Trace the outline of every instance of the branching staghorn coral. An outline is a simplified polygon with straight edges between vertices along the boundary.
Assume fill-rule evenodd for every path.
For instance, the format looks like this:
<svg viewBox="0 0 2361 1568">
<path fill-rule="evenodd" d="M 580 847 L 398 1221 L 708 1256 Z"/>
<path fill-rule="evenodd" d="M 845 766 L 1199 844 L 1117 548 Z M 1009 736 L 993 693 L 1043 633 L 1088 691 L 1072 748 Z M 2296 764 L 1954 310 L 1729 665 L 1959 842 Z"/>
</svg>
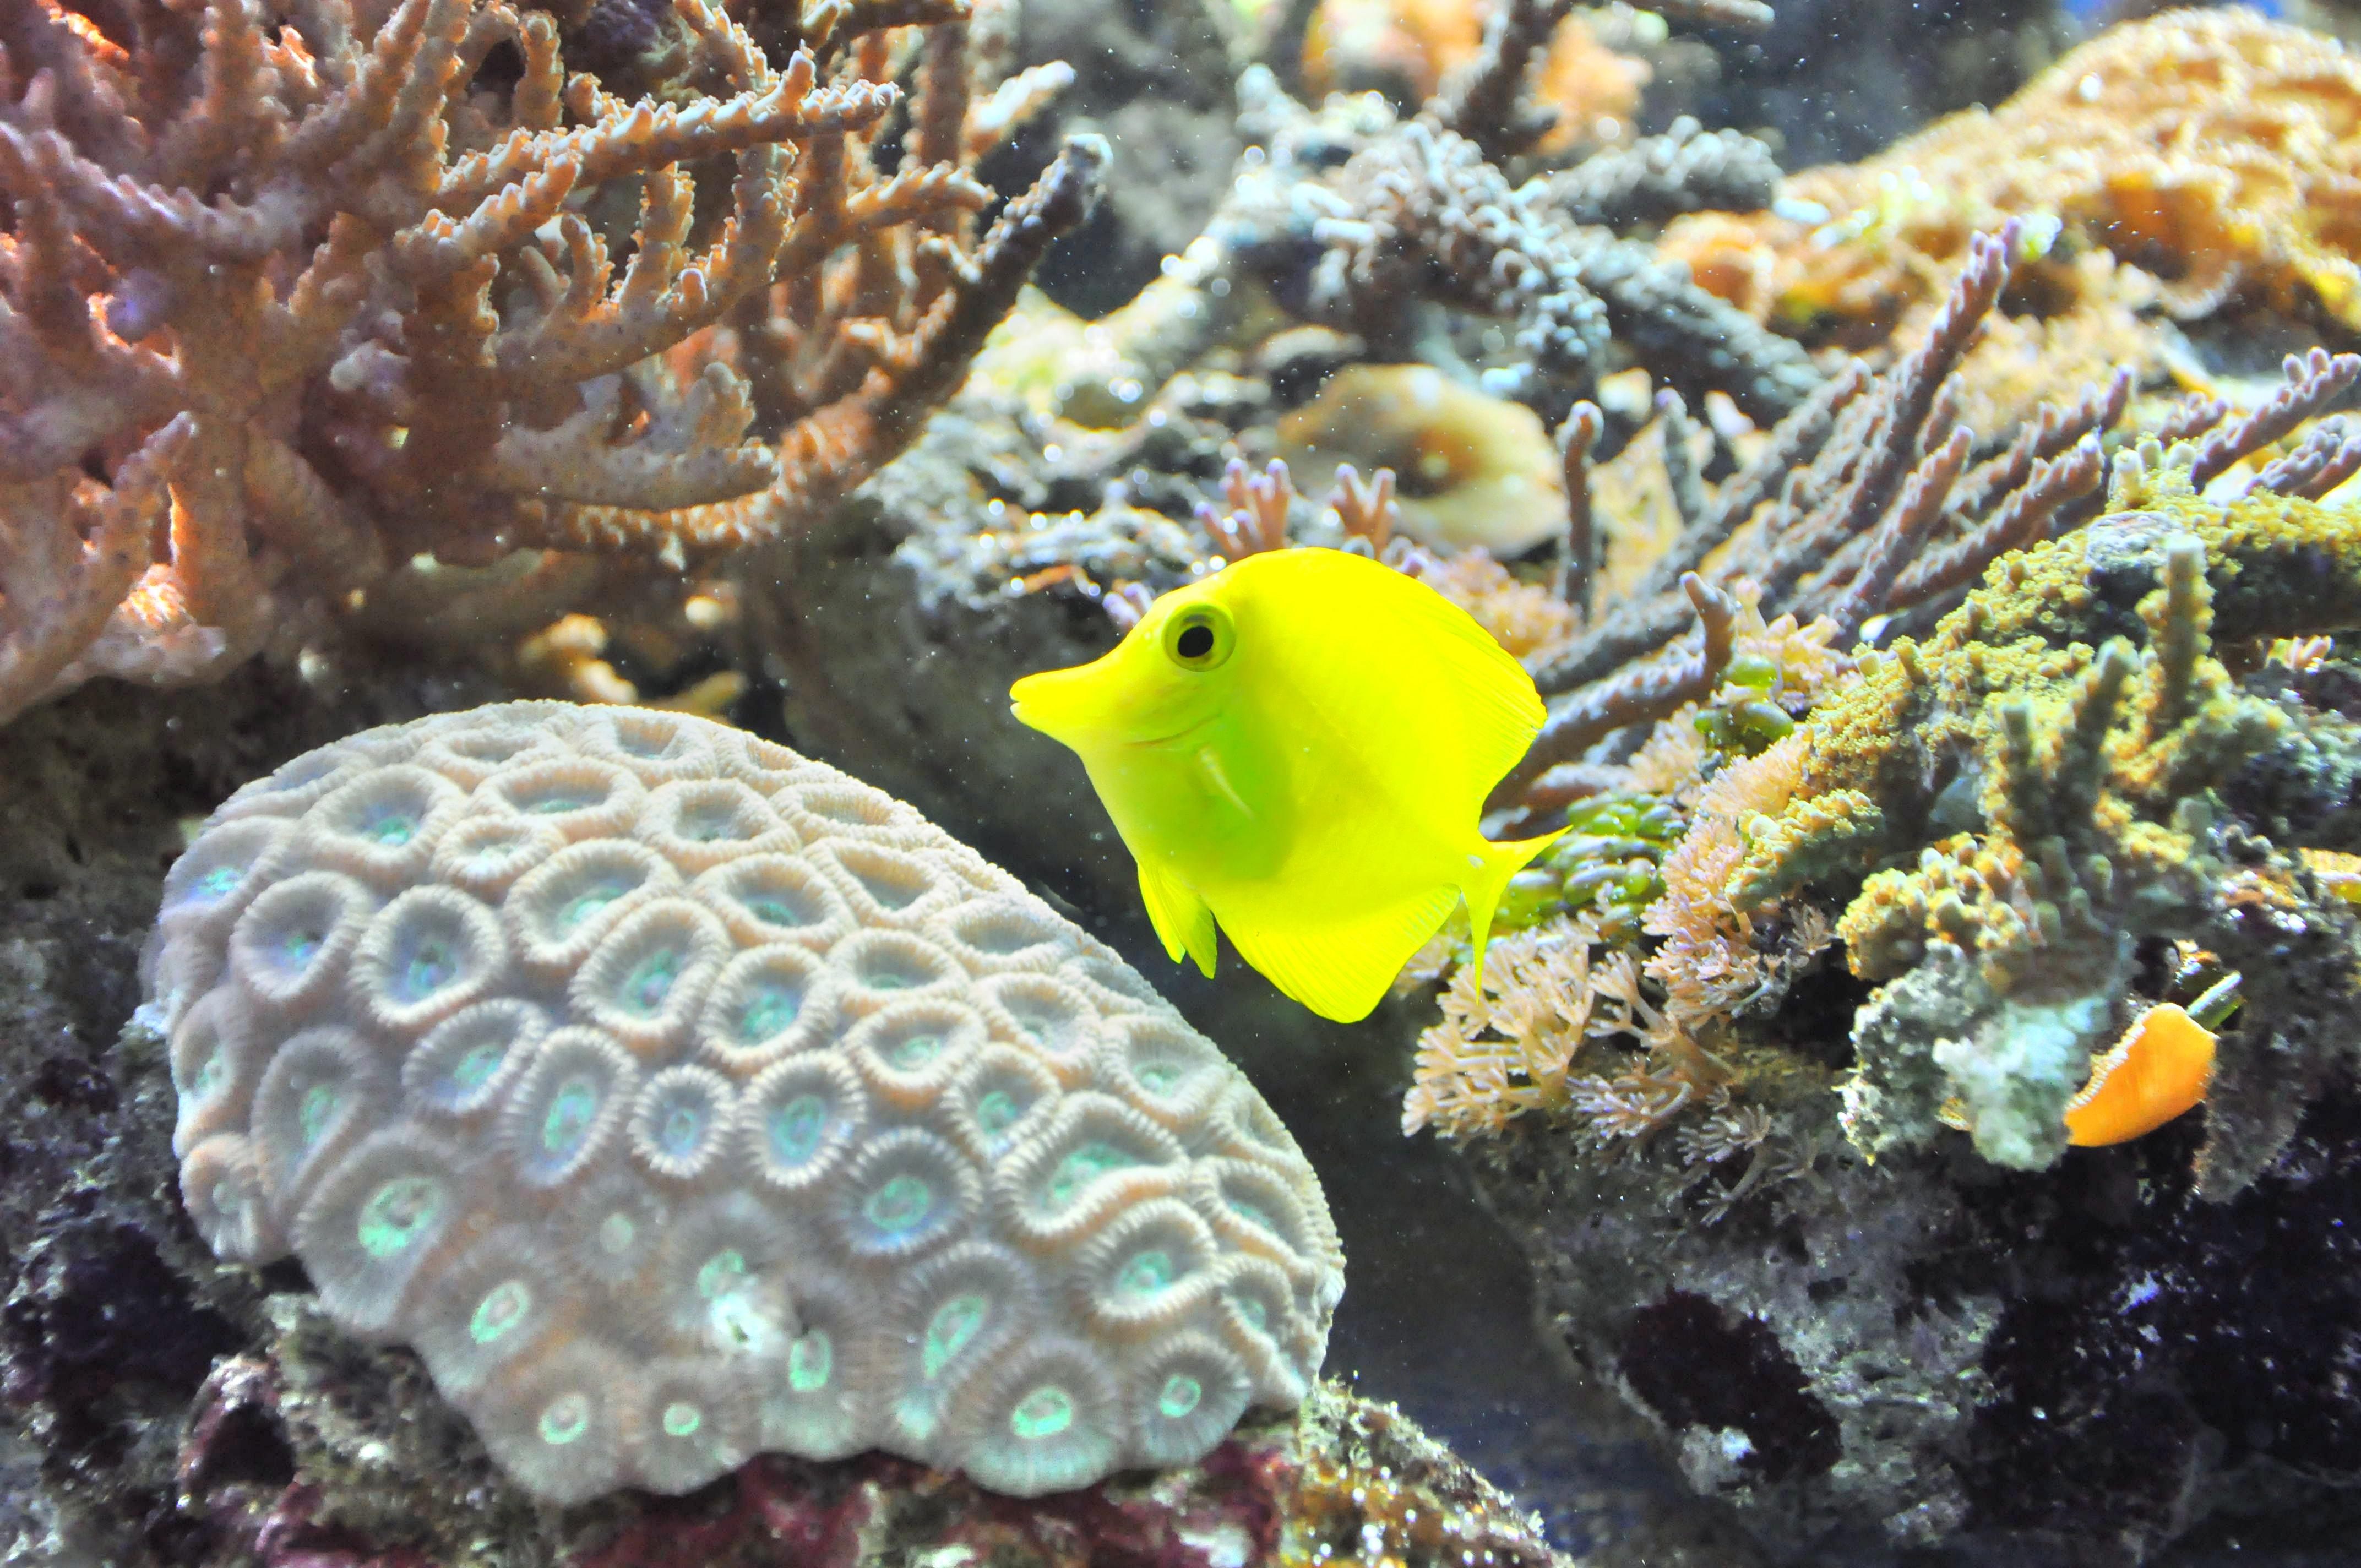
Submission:
<svg viewBox="0 0 2361 1568">
<path fill-rule="evenodd" d="M 0 188 L 13 209 L 0 248 L 0 717 L 97 674 L 170 681 L 203 678 L 307 626 L 417 555 L 478 566 L 521 549 L 622 551 L 669 561 L 755 543 L 793 530 L 905 445 L 1009 306 L 1034 258 L 1086 207 L 1100 151 L 1078 142 L 979 239 L 974 160 L 1058 76 L 1034 72 L 987 94 L 964 60 L 962 5 L 829 4 L 755 36 L 709 0 L 676 0 L 684 52 L 664 90 L 629 101 L 564 61 L 559 17 L 498 0 L 214 0 L 197 5 L 12 6 L 0 13 Z M 904 71 L 917 84 L 892 174 L 880 171 L 887 115 L 903 100 L 889 27 L 928 26 Z"/>
</svg>

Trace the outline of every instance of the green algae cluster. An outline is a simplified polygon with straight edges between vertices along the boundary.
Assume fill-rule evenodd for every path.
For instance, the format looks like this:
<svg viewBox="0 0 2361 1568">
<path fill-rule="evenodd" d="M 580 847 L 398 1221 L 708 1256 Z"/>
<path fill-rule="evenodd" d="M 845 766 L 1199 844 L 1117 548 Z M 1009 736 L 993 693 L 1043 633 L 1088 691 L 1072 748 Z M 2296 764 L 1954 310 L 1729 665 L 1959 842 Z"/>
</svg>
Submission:
<svg viewBox="0 0 2361 1568">
<path fill-rule="evenodd" d="M 1504 931 L 1529 928 L 1563 915 L 1590 911 L 1603 940 L 1619 943 L 1637 937 L 1641 915 L 1664 891 L 1659 864 L 1686 825 L 1682 812 L 1670 801 L 1644 792 L 1618 790 L 1583 799 L 1566 811 L 1566 833 L 1511 881 L 1494 917 L 1495 928 Z"/>
</svg>

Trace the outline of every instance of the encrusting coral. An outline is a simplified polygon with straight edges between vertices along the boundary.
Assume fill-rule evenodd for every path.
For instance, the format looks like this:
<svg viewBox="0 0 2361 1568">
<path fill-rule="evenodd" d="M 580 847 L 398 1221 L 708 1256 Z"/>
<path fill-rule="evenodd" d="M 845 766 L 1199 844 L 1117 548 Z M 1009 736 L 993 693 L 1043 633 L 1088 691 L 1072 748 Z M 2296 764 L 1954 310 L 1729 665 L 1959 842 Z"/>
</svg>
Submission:
<svg viewBox="0 0 2361 1568">
<path fill-rule="evenodd" d="M 653 20 L 664 46 L 619 71 L 661 78 L 641 96 L 620 95 L 563 57 L 618 48 L 580 5 L 554 14 L 495 0 L 213 1 L 0 7 L 0 190 L 12 203 L 0 263 L 0 718 L 94 674 L 187 681 L 315 630 L 320 616 L 422 556 L 477 566 L 520 550 L 629 552 L 674 564 L 791 532 L 899 450 L 957 380 L 1048 243 L 1085 211 L 1103 148 L 1078 140 L 978 238 L 976 161 L 1062 74 L 1038 70 L 994 85 L 967 52 L 964 4 L 839 0 L 742 26 L 715 0 L 681 0 Z M 897 52 L 892 29 L 923 24 L 923 41 Z M 899 148 L 881 141 L 907 103 Z"/>
<path fill-rule="evenodd" d="M 1700 284 L 1760 319 L 1807 333 L 1881 335 L 1937 302 L 1972 236 L 2017 216 L 2050 238 L 2024 280 L 2045 345 L 2112 345 L 2117 362 L 2157 361 L 2155 337 L 2133 318 L 2153 303 L 2181 316 L 2202 315 L 2246 295 L 2294 317 L 2317 307 L 2348 329 L 2361 324 L 2361 258 L 2347 219 L 2348 188 L 2361 163 L 2361 63 L 2337 40 L 2235 6 L 2168 12 L 2114 27 L 2062 58 L 1998 108 L 1964 110 L 1860 163 L 1807 170 L 1789 177 L 1776 209 L 1681 218 L 1664 231 L 1664 250 L 1687 263 Z M 1995 341 L 1982 368 L 2004 385 L 2004 345 Z"/>
<path fill-rule="evenodd" d="M 823 1458 L 883 1447 L 1026 1496 L 1082 1486 L 1119 1468 L 1194 1462 L 1253 1404 L 1291 1409 L 1316 1376 L 1343 1277 L 1336 1237 L 1312 1169 L 1242 1075 L 1115 957 L 907 807 L 829 769 L 707 720 L 648 711 L 527 702 L 376 729 L 302 757 L 225 801 L 171 871 L 146 964 L 152 1025 L 170 1037 L 184 1199 L 201 1234 L 225 1258 L 258 1265 L 294 1252 L 341 1327 L 413 1346 L 508 1472 L 536 1496 L 570 1502 L 627 1485 L 685 1493 L 768 1449 Z"/>
</svg>

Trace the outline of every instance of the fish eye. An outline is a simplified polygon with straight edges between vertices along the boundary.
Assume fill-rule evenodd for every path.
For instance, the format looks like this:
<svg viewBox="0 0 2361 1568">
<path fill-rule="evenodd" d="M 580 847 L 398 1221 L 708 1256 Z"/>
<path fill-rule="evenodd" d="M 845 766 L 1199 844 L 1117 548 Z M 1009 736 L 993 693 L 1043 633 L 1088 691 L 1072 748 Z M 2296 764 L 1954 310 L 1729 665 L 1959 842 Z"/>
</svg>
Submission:
<svg viewBox="0 0 2361 1568">
<path fill-rule="evenodd" d="M 1169 656 L 1180 666 L 1194 671 L 1211 670 L 1227 660 L 1235 642 L 1234 626 L 1227 613 L 1213 605 L 1195 605 L 1175 615 L 1165 629 L 1163 642 Z"/>
</svg>

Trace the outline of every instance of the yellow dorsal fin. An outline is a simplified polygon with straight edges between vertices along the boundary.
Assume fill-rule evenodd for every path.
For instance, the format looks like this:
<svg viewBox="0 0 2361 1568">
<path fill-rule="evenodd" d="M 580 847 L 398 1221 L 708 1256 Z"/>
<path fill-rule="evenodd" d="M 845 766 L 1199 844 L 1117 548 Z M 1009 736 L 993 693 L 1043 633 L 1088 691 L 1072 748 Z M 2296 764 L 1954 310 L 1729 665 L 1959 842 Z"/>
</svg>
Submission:
<svg viewBox="0 0 2361 1568">
<path fill-rule="evenodd" d="M 1315 709 L 1339 735 L 1367 740 L 1374 753 L 1413 768 L 1420 797 L 1434 792 L 1470 814 L 1510 767 L 1522 757 L 1546 713 L 1529 675 L 1470 616 L 1425 583 L 1360 556 L 1332 550 L 1301 549 L 1246 558 L 1231 571 L 1256 568 L 1239 586 L 1248 595 L 1272 594 L 1278 618 L 1301 634 L 1270 641 L 1286 691 Z"/>
<path fill-rule="evenodd" d="M 1438 929 L 1460 896 L 1457 889 L 1443 883 L 1383 905 L 1325 920 L 1316 927 L 1299 927 L 1253 916 L 1223 921 L 1242 959 L 1271 980 L 1280 991 L 1323 1016 L 1341 1022 L 1356 1022 L 1373 1010 L 1411 955 Z"/>
<path fill-rule="evenodd" d="M 1170 958 L 1178 962 L 1186 953 L 1209 979 L 1215 973 L 1216 942 L 1213 915 L 1202 897 L 1171 872 L 1141 861 L 1137 865 L 1142 897 L 1153 925 Z"/>
</svg>

